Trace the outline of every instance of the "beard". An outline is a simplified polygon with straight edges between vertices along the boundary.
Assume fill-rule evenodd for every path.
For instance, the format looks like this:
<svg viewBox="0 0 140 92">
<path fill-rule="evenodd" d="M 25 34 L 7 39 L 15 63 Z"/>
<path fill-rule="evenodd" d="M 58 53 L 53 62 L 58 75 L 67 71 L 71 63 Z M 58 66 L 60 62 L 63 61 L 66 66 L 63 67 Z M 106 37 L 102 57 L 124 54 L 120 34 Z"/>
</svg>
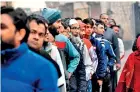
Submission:
<svg viewBox="0 0 140 92">
<path fill-rule="evenodd" d="M 59 34 L 57 31 L 57 29 L 53 27 L 51 27 L 50 26 L 49 31 L 53 36 L 55 39 L 55 36 Z"/>
<path fill-rule="evenodd" d="M 43 49 L 45 49 L 48 44 L 48 42 L 44 41 L 43 44 Z"/>
<path fill-rule="evenodd" d="M 72 41 L 77 44 L 80 43 L 81 43 L 81 38 L 78 36 L 73 36 L 72 34 L 71 39 Z"/>
<path fill-rule="evenodd" d="M 9 43 L 7 43 L 1 40 L 1 50 L 12 49 L 14 48 L 14 45 Z"/>
</svg>

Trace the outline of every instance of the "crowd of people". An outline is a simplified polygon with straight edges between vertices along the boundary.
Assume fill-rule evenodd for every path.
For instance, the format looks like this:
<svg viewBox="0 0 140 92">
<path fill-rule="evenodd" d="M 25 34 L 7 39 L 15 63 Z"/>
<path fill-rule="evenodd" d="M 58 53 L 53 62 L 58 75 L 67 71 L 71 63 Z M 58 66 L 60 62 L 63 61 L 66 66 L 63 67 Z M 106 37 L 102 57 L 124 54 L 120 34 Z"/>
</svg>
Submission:
<svg viewBox="0 0 140 92">
<path fill-rule="evenodd" d="M 3 6 L 1 9 L 1 73 L 1 86 L 2 92 L 140 92 L 140 83 L 138 78 L 140 77 L 139 66 L 140 68 L 140 35 L 138 35 L 134 44 L 133 48 L 134 52 L 129 56 L 125 66 L 124 67 L 119 81 L 116 74 L 121 69 L 121 60 L 125 54 L 123 41 L 119 35 L 120 26 L 116 24 L 115 20 L 110 18 L 106 13 L 102 13 L 99 17 L 99 19 L 89 18 L 83 19 L 79 17 L 73 18 L 61 18 L 61 11 L 57 9 L 48 8 L 44 8 L 39 14 L 35 13 L 28 15 L 20 8 L 15 9 L 12 7 Z"/>
</svg>

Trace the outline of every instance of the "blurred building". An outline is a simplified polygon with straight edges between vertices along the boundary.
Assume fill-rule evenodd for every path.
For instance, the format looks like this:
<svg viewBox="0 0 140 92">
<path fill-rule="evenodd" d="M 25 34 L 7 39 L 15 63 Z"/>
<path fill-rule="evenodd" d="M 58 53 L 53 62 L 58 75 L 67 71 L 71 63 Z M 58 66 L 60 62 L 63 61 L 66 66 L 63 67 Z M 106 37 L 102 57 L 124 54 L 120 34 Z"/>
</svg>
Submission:
<svg viewBox="0 0 140 92">
<path fill-rule="evenodd" d="M 2 5 L 12 6 L 16 8 L 16 7 L 20 7 L 24 8 L 25 11 L 29 14 L 33 12 L 40 11 L 41 11 L 42 8 L 46 7 L 60 9 L 62 12 L 62 18 L 66 18 L 81 17 L 82 19 L 90 17 L 97 19 L 98 19 L 100 14 L 102 13 L 106 13 L 109 14 L 110 18 L 116 19 L 115 20 L 118 25 L 121 25 L 122 30 L 121 31 L 121 35 L 124 41 L 126 49 L 127 47 L 128 49 L 130 45 L 131 46 L 136 34 L 138 34 L 140 31 L 140 25 L 139 27 L 140 21 L 140 2 L 56 2 L 34 1 L 36 2 L 28 1 L 14 1 L 12 2 L 1 2 L 1 6 Z"/>
</svg>

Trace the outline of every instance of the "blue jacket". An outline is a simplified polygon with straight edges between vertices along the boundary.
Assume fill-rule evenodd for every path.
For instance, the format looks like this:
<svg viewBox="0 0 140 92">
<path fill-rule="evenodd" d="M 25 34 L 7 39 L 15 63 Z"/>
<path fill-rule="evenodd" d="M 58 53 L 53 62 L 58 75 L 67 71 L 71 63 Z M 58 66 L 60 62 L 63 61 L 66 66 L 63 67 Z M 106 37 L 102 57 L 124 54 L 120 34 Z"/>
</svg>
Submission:
<svg viewBox="0 0 140 92">
<path fill-rule="evenodd" d="M 2 59 L 4 62 L 5 63 L 1 65 L 1 78 L 2 92 L 34 92 L 32 91 L 41 92 L 58 92 L 57 83 L 58 76 L 55 68 L 52 63 L 48 60 L 44 58 L 29 50 L 27 44 L 23 43 L 17 48 L 11 49 L 9 49 L 1 51 L 1 55 Z"/>
<path fill-rule="evenodd" d="M 114 66 L 115 62 L 116 56 L 114 52 L 110 42 L 108 40 L 104 39 L 103 40 L 103 35 L 99 35 L 97 34 L 96 33 L 95 38 L 100 41 L 105 50 L 106 66 L 105 66 L 107 70 L 107 66 L 109 68 Z"/>
<path fill-rule="evenodd" d="M 96 52 L 98 59 L 98 64 L 97 68 L 96 73 L 95 73 L 98 79 L 103 79 L 106 74 L 106 71 L 105 64 L 106 66 L 105 62 L 106 58 L 105 57 L 105 50 L 101 44 L 100 41 L 99 41 L 93 37 L 92 36 L 90 40 L 94 48 L 95 46 L 96 48 Z"/>
</svg>

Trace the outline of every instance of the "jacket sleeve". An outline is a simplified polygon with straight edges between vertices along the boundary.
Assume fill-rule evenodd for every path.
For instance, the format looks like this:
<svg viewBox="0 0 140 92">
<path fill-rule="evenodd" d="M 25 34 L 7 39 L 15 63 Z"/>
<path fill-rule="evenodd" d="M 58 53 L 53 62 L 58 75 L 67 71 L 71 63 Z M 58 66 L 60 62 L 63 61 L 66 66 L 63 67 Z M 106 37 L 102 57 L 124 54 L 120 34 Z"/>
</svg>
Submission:
<svg viewBox="0 0 140 92">
<path fill-rule="evenodd" d="M 120 53 L 119 48 L 118 39 L 115 33 L 113 33 L 112 40 L 113 45 L 112 43 L 112 45 L 114 52 L 116 56 L 116 62 L 119 63 L 120 63 Z"/>
<path fill-rule="evenodd" d="M 75 71 L 78 65 L 80 60 L 80 56 L 78 52 L 70 41 L 71 40 L 67 39 L 66 46 L 66 53 L 67 51 L 69 56 L 70 62 L 70 64 L 68 66 L 68 72 L 72 72 L 71 73 Z"/>
<path fill-rule="evenodd" d="M 123 58 L 125 53 L 124 46 L 122 39 L 118 38 L 119 45 L 120 53 L 120 59 L 122 59 Z"/>
<path fill-rule="evenodd" d="M 74 89 L 78 91 L 76 92 L 85 92 L 87 88 L 86 74 L 85 67 L 83 59 L 83 54 L 82 49 L 80 52 L 80 48 L 77 48 L 79 47 L 75 44 L 72 45 L 78 50 L 76 51 L 79 51 L 80 56 L 80 60 L 78 65 L 74 73 L 75 78 L 74 80 L 73 78 L 69 81 L 71 81 L 71 84 L 73 82 L 74 84 L 72 84 L 73 86 L 71 86 L 73 90 Z M 78 87 L 75 89 L 74 85 Z M 77 80 L 75 85 L 75 80 L 76 79 Z"/>
<path fill-rule="evenodd" d="M 77 92 L 85 92 L 87 88 L 86 74 L 86 70 L 85 72 L 86 66 L 85 67 L 84 62 L 81 60 L 80 60 L 79 64 L 76 70 L 78 70 L 76 72 L 78 76 L 77 77 L 77 86 L 78 84 Z M 83 55 L 82 53 L 81 57 Z"/>
<path fill-rule="evenodd" d="M 93 38 L 90 40 L 92 44 L 96 46 L 96 51 L 98 58 L 98 64 L 97 68 L 96 75 L 98 79 L 103 79 L 106 73 L 105 64 L 105 55 L 104 57 L 105 53 L 105 50 L 101 44 L 100 41 L 96 40 L 98 39 Z"/>
<path fill-rule="evenodd" d="M 116 55 L 115 55 L 111 45 L 109 42 L 105 42 L 108 44 L 106 45 L 108 49 L 107 50 L 108 60 L 109 58 L 108 66 L 112 66 L 116 63 L 115 62 Z"/>
<path fill-rule="evenodd" d="M 39 77 L 38 75 L 39 79 L 37 80 L 38 86 L 37 84 L 38 88 L 37 92 L 58 92 L 57 82 L 58 78 L 58 76 L 56 70 L 52 64 L 50 63 L 48 63 L 46 64 L 42 66 L 41 66 L 39 70 L 42 70 L 40 71 L 39 72 Z"/>
</svg>

